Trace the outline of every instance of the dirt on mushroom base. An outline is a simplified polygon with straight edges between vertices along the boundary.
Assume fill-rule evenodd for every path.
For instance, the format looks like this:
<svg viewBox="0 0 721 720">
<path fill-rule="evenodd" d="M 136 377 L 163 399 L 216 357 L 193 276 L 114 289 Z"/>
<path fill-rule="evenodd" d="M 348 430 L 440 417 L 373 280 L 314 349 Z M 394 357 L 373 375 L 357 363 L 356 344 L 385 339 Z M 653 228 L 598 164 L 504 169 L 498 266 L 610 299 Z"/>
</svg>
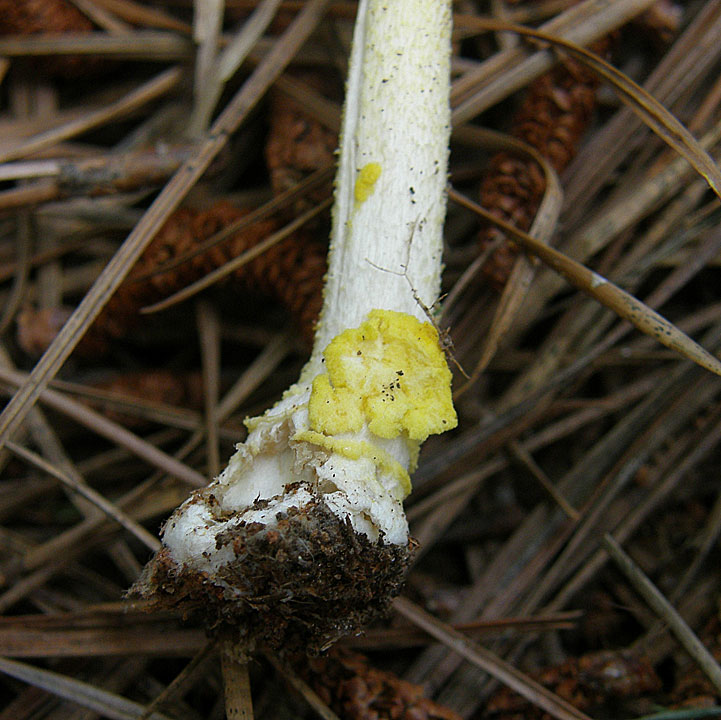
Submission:
<svg viewBox="0 0 721 720">
<path fill-rule="evenodd" d="M 357 632 L 370 621 L 386 613 L 392 600 L 400 591 L 415 545 L 411 539 L 406 546 L 384 543 L 382 538 L 375 542 L 353 529 L 348 519 L 341 519 L 329 510 L 319 494 L 308 489 L 314 497 L 307 504 L 278 513 L 272 526 L 256 522 L 239 524 L 235 530 L 220 534 L 217 539 L 218 549 L 224 546 L 232 547 L 234 560 L 220 568 L 216 576 L 178 564 L 166 547 L 158 552 L 130 591 L 129 596 L 150 600 L 151 609 L 181 609 L 187 618 L 202 622 L 211 633 L 230 630 L 237 635 L 239 646 L 249 653 L 257 646 L 294 651 L 319 652 L 342 636 Z M 194 502 L 208 504 L 212 502 L 208 488 L 195 493 Z M 268 506 L 268 500 L 258 500 L 251 509 L 263 509 Z"/>
</svg>

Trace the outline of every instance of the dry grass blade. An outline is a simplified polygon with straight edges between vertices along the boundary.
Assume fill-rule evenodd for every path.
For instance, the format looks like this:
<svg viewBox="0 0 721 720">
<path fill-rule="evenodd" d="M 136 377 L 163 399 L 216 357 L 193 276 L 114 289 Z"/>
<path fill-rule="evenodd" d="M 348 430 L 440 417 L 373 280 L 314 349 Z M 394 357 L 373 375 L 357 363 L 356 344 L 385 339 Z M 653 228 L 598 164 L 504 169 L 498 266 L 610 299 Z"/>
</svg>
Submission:
<svg viewBox="0 0 721 720">
<path fill-rule="evenodd" d="M 218 404 L 215 422 L 221 422 L 227 418 L 255 389 L 259 387 L 268 376 L 273 373 L 288 354 L 292 345 L 288 334 L 283 333 L 271 339 L 260 354 L 255 359 L 227 392 Z"/>
<path fill-rule="evenodd" d="M 316 189 L 331 179 L 334 168 L 325 167 L 316 171 L 300 182 L 247 214 L 237 221 L 232 223 L 192 250 L 181 254 L 152 270 L 137 276 L 136 281 L 141 282 L 155 275 L 164 273 L 176 268 L 211 249 L 230 237 L 255 223 L 266 219 L 283 210 L 287 209 L 292 202 L 306 193 Z"/>
<path fill-rule="evenodd" d="M 565 251 L 582 262 L 605 247 L 617 234 L 630 229 L 663 203 L 672 197 L 691 180 L 694 171 L 683 158 L 679 157 L 637 188 L 630 188 L 628 192 L 597 213 L 593 214 L 590 221 L 563 246 Z M 542 276 L 538 275 L 533 294 L 529 296 L 526 309 L 529 316 L 534 316 L 540 309 L 562 286 L 562 281 L 554 274 L 549 272 Z M 721 121 L 700 140 L 703 147 L 711 148 L 721 140 Z"/>
<path fill-rule="evenodd" d="M 102 7 L 128 22 L 145 26 L 171 30 L 189 35 L 193 32 L 189 25 L 166 13 L 159 8 L 145 5 L 129 0 L 94 0 L 95 4 Z"/>
<path fill-rule="evenodd" d="M 198 136 L 206 131 L 216 102 L 222 88 L 220 81 L 217 77 L 216 56 L 223 22 L 224 4 L 221 0 L 204 0 L 200 2 L 194 2 L 194 39 L 198 46 L 195 64 L 194 96 L 195 100 L 193 112 L 189 121 L 188 130 L 190 136 Z"/>
<path fill-rule="evenodd" d="M 41 567 L 40 574 L 46 570 L 43 566 L 59 559 L 60 565 L 76 555 L 82 553 L 89 545 L 89 538 L 96 542 L 103 539 L 102 533 L 97 532 L 106 528 L 108 520 L 99 513 L 96 517 L 87 519 L 42 544 L 28 550 L 22 558 L 22 569 L 30 572 Z M 153 483 L 147 482 L 118 499 L 116 504 L 138 519 L 143 519 L 158 513 L 170 510 L 185 498 L 186 493 L 174 492 L 148 492 Z M 21 581 L 8 591 L 15 599 L 12 604 L 4 595 L 0 606 L 5 609 L 21 598 L 26 590 L 20 590 Z M 50 578 L 57 570 L 50 566 L 49 571 Z M 27 581 L 33 582 L 28 575 Z"/>
<path fill-rule="evenodd" d="M 152 551 L 157 551 L 160 547 L 160 543 L 157 538 L 152 535 L 135 521 L 100 494 L 88 486 L 77 482 L 35 453 L 9 440 L 6 447 L 12 452 L 29 463 L 56 478 L 66 486 L 88 500 L 132 534 Z"/>
<path fill-rule="evenodd" d="M 181 692 L 194 676 L 204 663 L 211 655 L 217 647 L 217 641 L 208 641 L 205 645 L 192 659 L 188 664 L 158 696 L 147 707 L 139 720 L 150 720 L 154 712 L 164 703 L 168 701 Z"/>
<path fill-rule="evenodd" d="M 708 523 L 694 543 L 698 546 L 698 551 L 694 559 L 682 576 L 671 597 L 675 601 L 683 597 L 691 586 L 712 550 L 721 535 L 721 496 L 718 496 L 710 512 Z"/>
<path fill-rule="evenodd" d="M 645 82 L 644 87 L 656 97 L 665 103 L 673 102 L 683 90 L 690 73 L 700 73 L 703 78 L 704 66 L 713 65 L 721 50 L 714 41 L 721 26 L 721 3 L 713 1 L 705 3 Z M 584 207 L 583 198 L 595 194 L 613 169 L 623 160 L 624 149 L 639 127 L 640 121 L 629 107 L 625 107 L 603 128 L 599 130 L 577 158 L 567 174 L 568 185 L 566 195 L 569 214 L 576 220 L 580 217 L 579 210 Z"/>
<path fill-rule="evenodd" d="M 527 251 L 535 255 L 578 288 L 631 323 L 641 331 L 668 347 L 713 373 L 721 376 L 721 362 L 664 318 L 640 301 L 581 264 L 493 216 L 476 203 L 463 196 L 454 189 L 449 189 L 449 197 L 500 228 Z"/>
<path fill-rule="evenodd" d="M 53 390 L 45 388 L 40 394 L 46 404 L 63 413 L 115 443 L 124 447 L 170 475 L 183 480 L 192 486 L 204 486 L 207 482 L 205 476 L 171 457 L 146 441 L 87 407 Z M 27 381 L 27 375 L 0 367 L 0 380 L 14 386 L 20 386 Z"/>
<path fill-rule="evenodd" d="M 524 48 L 517 48 L 496 54 L 454 82 L 451 98 L 453 109 L 452 118 L 454 125 L 463 124 L 506 97 L 525 86 L 528 82 L 551 68 L 556 60 L 551 53 L 545 50 L 538 51 L 529 56 Z M 583 44 L 590 43 L 619 27 L 651 5 L 655 0 L 618 0 L 612 3 L 585 0 L 572 6 L 542 26 L 542 31 Z M 475 32 L 498 27 L 501 23 L 473 16 L 461 15 L 456 18 L 456 25 Z"/>
<path fill-rule="evenodd" d="M 34 368 L 29 378 L 20 388 L 0 414 L 0 447 L 9 439 L 39 396 L 42 390 L 62 366 L 84 334 L 170 214 L 175 209 L 226 143 L 230 134 L 235 131 L 273 81 L 280 73 L 320 21 L 328 0 L 311 0 L 277 42 L 212 126 L 209 137 L 203 141 L 197 152 L 180 168 L 153 203 L 77 308 Z"/>
<path fill-rule="evenodd" d="M 505 393 L 503 404 L 507 406 L 515 403 L 532 389 L 543 385 L 557 370 L 575 337 L 581 333 L 585 334 L 584 327 L 588 325 L 595 309 L 588 307 L 574 313 L 563 334 L 556 340 L 546 343 L 537 354 L 533 365 L 518 376 L 510 389 Z M 720 252 L 721 232 L 709 232 L 695 252 L 692 260 L 680 266 L 653 292 L 645 298 L 645 303 L 652 308 L 656 308 L 664 304 L 678 289 L 682 287 L 711 261 Z M 619 343 L 632 328 L 628 325 L 621 325 L 604 338 L 603 345 L 609 348 Z M 633 261 L 633 251 L 624 260 L 623 265 L 635 273 L 640 269 L 640 261 Z M 622 272 L 619 267 L 616 272 Z"/>
<path fill-rule="evenodd" d="M 591 720 L 588 716 L 580 711 L 489 651 L 475 644 L 446 624 L 438 620 L 404 598 L 396 598 L 393 606 L 395 610 L 461 656 L 502 682 L 528 700 L 559 720 Z"/>
<path fill-rule="evenodd" d="M 133 397 L 113 391 L 78 385 L 64 381 L 54 380 L 51 384 L 53 388 L 74 396 L 87 399 L 95 408 L 109 409 L 127 416 L 153 422 L 158 422 L 171 427 L 193 430 L 198 427 L 201 417 L 198 412 L 175 407 L 138 397 Z"/>
<path fill-rule="evenodd" d="M 503 338 L 512 325 L 523 302 L 534 274 L 533 267 L 524 262 L 518 265 L 506 285 L 480 352 L 479 357 L 469 379 L 457 393 L 457 398 L 475 383 L 495 354 Z M 530 231 L 540 242 L 548 243 L 555 229 L 563 202 L 563 194 L 557 174 L 546 158 L 528 144 L 510 136 L 502 136 L 493 144 L 495 149 L 506 149 L 531 158 L 543 169 L 546 185 L 543 197 Z M 454 136 L 457 141 L 481 141 L 488 138 L 488 131 L 476 132 L 481 129 L 468 126 L 458 129 Z"/>
<path fill-rule="evenodd" d="M 106 9 L 93 3 L 89 0 L 71 0 L 79 9 L 100 28 L 114 34 L 124 34 L 132 31 L 132 26 L 117 17 Z"/>
<path fill-rule="evenodd" d="M 32 658 L 136 656 L 175 656 L 188 657 L 200 651 L 208 642 L 203 630 L 169 628 L 162 624 L 155 628 L 134 618 L 128 625 L 101 625 L 97 627 L 83 627 L 82 622 L 71 617 L 64 621 L 67 626 L 34 626 L 37 616 L 13 617 L 4 619 L 0 627 L 0 641 L 6 656 Z"/>
<path fill-rule="evenodd" d="M 124 58 L 173 61 L 186 60 L 192 57 L 193 47 L 190 41 L 173 33 L 159 32 L 138 32 L 115 35 L 108 33 L 97 32 L 85 34 L 41 35 L 32 37 L 12 36 L 0 38 L 0 55 L 8 57 L 28 57 L 82 54 Z"/>
<path fill-rule="evenodd" d="M 289 668 L 283 665 L 277 657 L 267 652 L 266 657 L 276 669 L 293 688 L 302 696 L 322 720 L 341 720 L 321 699 L 315 691 L 294 672 Z"/>
<path fill-rule="evenodd" d="M 253 14 L 223 51 L 218 60 L 217 68 L 220 81 L 227 82 L 235 73 L 244 61 L 257 41 L 262 35 L 274 16 L 280 4 L 280 0 L 263 0 L 258 6 Z"/>
<path fill-rule="evenodd" d="M 717 196 L 721 199 L 721 171 L 714 161 L 694 137 L 677 118 L 647 92 L 624 74 L 593 53 L 577 45 L 546 33 L 500 21 L 478 19 L 479 27 L 484 26 L 487 30 L 513 32 L 557 46 L 585 64 L 613 86 L 623 101 L 663 140 L 687 160 L 705 179 Z"/>
<path fill-rule="evenodd" d="M 283 75 L 278 78 L 274 88 L 280 91 L 303 106 L 310 116 L 317 120 L 326 128 L 336 133 L 340 132 L 342 115 L 341 107 L 338 103 L 328 99 L 301 81 L 287 75 Z"/>
<path fill-rule="evenodd" d="M 471 637 L 481 637 L 507 634 L 509 630 L 517 633 L 573 629 L 578 627 L 578 621 L 583 617 L 583 611 L 567 611 L 551 615 L 538 615 L 526 618 L 502 618 L 495 620 L 481 620 L 465 623 L 452 623 L 453 628 Z M 360 636 L 343 640 L 343 645 L 354 649 L 369 650 L 389 650 L 415 646 L 426 647 L 429 635 L 420 628 L 394 628 L 368 629 Z"/>
<path fill-rule="evenodd" d="M 112 720 L 136 720 L 143 715 L 145 709 L 142 705 L 110 692 L 101 689 L 93 685 L 70 678 L 61 674 L 37 668 L 33 666 L 4 658 L 0 658 L 0 671 L 10 676 L 86 708 L 90 709 Z M 151 716 L 150 720 L 172 720 L 167 716 L 156 712 Z"/>
<path fill-rule="evenodd" d="M 172 67 L 107 107 L 88 114 L 77 120 L 47 131 L 22 143 L 18 146 L 0 154 L 0 163 L 16 160 L 49 148 L 61 142 L 106 124 L 110 121 L 126 115 L 168 93 L 178 85 L 182 78 L 182 69 Z"/>
<path fill-rule="evenodd" d="M 707 648 L 701 642 L 679 614 L 621 547 L 611 535 L 606 535 L 603 539 L 603 547 L 611 556 L 616 564 L 637 591 L 660 618 L 666 623 L 682 645 L 698 664 L 715 688 L 717 692 L 721 693 L 721 668 Z"/>
</svg>

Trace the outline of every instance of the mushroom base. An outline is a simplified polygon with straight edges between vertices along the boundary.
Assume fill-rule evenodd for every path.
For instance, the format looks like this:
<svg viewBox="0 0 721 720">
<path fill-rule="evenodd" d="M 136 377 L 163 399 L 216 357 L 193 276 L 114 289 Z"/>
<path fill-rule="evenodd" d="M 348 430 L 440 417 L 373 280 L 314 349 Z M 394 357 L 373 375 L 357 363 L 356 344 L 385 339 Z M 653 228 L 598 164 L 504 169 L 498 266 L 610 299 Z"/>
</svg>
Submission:
<svg viewBox="0 0 721 720">
<path fill-rule="evenodd" d="M 150 609 L 179 609 L 187 619 L 201 622 L 210 630 L 230 629 L 239 639 L 239 644 L 249 652 L 257 646 L 317 653 L 342 636 L 356 632 L 366 623 L 387 611 L 391 601 L 400 591 L 412 553 L 413 541 L 405 545 L 386 544 L 381 540 L 373 542 L 353 529 L 349 521 L 337 518 L 317 494 L 309 503 L 277 514 L 274 524 L 242 523 L 217 537 L 217 547 L 232 546 L 232 561 L 220 567 L 215 576 L 176 562 L 167 547 L 163 547 L 147 565 L 142 575 L 129 592 L 130 597 L 139 597 L 150 601 Z"/>
</svg>

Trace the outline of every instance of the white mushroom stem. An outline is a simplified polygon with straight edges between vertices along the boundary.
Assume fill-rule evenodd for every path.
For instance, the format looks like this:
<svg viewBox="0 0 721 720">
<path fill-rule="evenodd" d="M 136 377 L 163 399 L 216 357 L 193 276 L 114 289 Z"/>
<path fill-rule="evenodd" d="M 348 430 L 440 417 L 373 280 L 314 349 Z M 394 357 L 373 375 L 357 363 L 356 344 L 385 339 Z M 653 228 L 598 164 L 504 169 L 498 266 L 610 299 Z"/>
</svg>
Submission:
<svg viewBox="0 0 721 720">
<path fill-rule="evenodd" d="M 372 308 L 384 308 L 408 313 L 427 320 L 410 287 L 425 306 L 431 307 L 439 296 L 442 261 L 442 231 L 445 218 L 445 192 L 450 131 L 450 61 L 451 3 L 445 0 L 362 0 L 359 5 L 351 55 L 337 176 L 330 254 L 323 309 L 307 374 L 316 374 L 322 351 L 340 331 L 358 326 Z"/>
<path fill-rule="evenodd" d="M 234 596 L 244 603 L 249 591 L 235 590 L 229 577 L 244 577 L 238 553 L 245 554 L 243 535 L 248 527 L 270 530 L 312 507 L 315 517 L 330 510 L 342 529 L 349 526 L 374 547 L 395 547 L 394 553 L 407 553 L 408 529 L 401 502 L 410 490 L 409 472 L 414 468 L 420 444 L 428 434 L 452 428 L 456 421 L 450 398 L 450 373 L 426 314 L 439 294 L 450 115 L 449 111 L 451 0 L 361 0 L 353 42 L 335 196 L 331 249 L 323 308 L 312 355 L 299 380 L 265 415 L 246 421 L 250 432 L 216 482 L 189 499 L 168 521 L 164 535 L 165 554 L 182 569 L 200 572 L 223 589 L 226 601 Z M 400 566 L 394 554 L 388 561 Z"/>
</svg>

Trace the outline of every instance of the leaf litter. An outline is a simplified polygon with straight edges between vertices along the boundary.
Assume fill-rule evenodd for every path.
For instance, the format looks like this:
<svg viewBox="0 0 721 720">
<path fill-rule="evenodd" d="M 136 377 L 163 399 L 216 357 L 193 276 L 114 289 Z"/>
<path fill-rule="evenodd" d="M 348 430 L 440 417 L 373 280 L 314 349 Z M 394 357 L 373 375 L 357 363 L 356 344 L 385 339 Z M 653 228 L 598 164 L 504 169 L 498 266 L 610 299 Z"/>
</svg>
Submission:
<svg viewBox="0 0 721 720">
<path fill-rule="evenodd" d="M 676 334 L 675 346 L 698 356 L 697 342 L 713 355 L 704 361 L 716 369 L 719 346 L 718 202 L 706 188 L 718 186 L 718 1 L 677 7 L 672 2 L 554 3 L 529 1 L 501 3 L 466 3 L 457 15 L 451 200 L 477 197 L 493 148 L 526 158 L 507 119 L 528 85 L 566 53 L 585 63 L 601 80 L 596 111 L 580 143 L 578 160 L 559 176 L 538 156 L 546 197 L 533 225 L 500 231 L 532 248 L 585 284 L 590 300 L 524 254 L 501 295 L 485 281 L 477 240 L 479 220 L 459 204 L 449 205 L 444 286 L 453 301 L 443 313 L 460 364 L 478 370 L 458 400 L 460 427 L 452 437 L 433 439 L 424 452 L 408 506 L 413 534 L 423 542 L 402 597 L 384 627 L 370 628 L 362 648 L 368 657 L 258 658 L 245 668 L 179 618 L 149 614 L 121 602 L 124 590 L 136 579 L 163 519 L 242 437 L 239 420 L 271 404 L 302 364 L 306 349 L 285 297 L 311 297 L 319 280 L 266 251 L 262 288 L 213 283 L 199 301 L 181 302 L 118 332 L 105 353 L 73 353 L 128 272 L 149 280 L 171 271 L 202 275 L 216 239 L 217 281 L 236 271 L 213 225 L 177 247 L 168 238 L 166 259 L 139 272 L 136 261 L 179 205 L 202 217 L 219 200 L 239 208 L 227 224 L 264 206 L 280 228 L 322 202 L 322 179 L 277 202 L 263 155 L 273 104 L 261 101 L 268 88 L 308 98 L 310 113 L 294 115 L 295 142 L 338 124 L 343 67 L 353 3 L 282 3 L 228 2 L 221 24 L 207 16 L 197 61 L 224 68 L 220 82 L 192 84 L 191 47 L 192 3 L 103 0 L 79 32 L 51 37 L 9 27 L 0 43 L 3 71 L 0 249 L 4 299 L 1 382 L 8 404 L 2 416 L 0 511 L 4 552 L 0 592 L 3 717 L 223 717 L 226 712 L 257 717 L 475 717 L 695 717 L 721 703 L 718 681 L 719 640 L 718 507 L 719 382 L 709 373 L 638 335 L 620 317 Z M 122 413 L 110 419 L 103 381 L 161 368 L 179 375 L 196 373 L 208 391 L 199 407 L 126 389 Z M 631 81 L 580 48 L 614 32 L 611 64 L 629 71 Z M 22 312 L 41 311 L 30 329 L 46 338 L 43 358 L 16 333 Z M 610 83 L 677 154 L 666 151 L 608 91 Z M 534 42 L 502 40 L 518 30 L 508 19 L 542 21 Z M 318 243 L 328 235 L 323 208 L 301 222 Z M 290 171 L 295 182 L 325 170 L 321 162 Z M 37 325 L 63 306 L 77 309 L 52 326 Z M 543 617 L 576 610 L 562 629 Z M 482 624 L 502 623 L 492 634 L 466 636 Z M 94 164 L 107 169 L 103 181 L 92 178 Z M 193 134 L 182 126 L 194 111 Z M 254 11 L 256 28 L 242 31 Z"/>
</svg>

